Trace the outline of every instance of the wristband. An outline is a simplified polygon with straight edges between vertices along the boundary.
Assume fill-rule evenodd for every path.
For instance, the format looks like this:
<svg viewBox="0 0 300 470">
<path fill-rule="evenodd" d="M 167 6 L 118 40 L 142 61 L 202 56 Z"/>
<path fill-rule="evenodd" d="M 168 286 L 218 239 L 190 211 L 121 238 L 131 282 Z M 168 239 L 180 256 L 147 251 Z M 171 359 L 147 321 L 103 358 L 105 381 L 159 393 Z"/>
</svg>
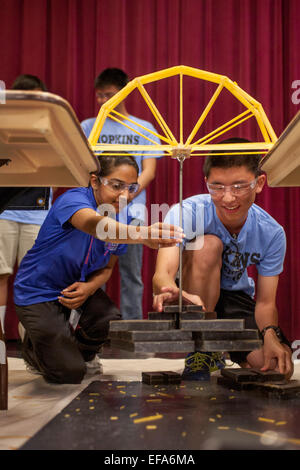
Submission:
<svg viewBox="0 0 300 470">
<path fill-rule="evenodd" d="M 280 342 L 284 342 L 283 341 L 282 333 L 280 327 L 274 325 L 270 325 L 268 326 L 267 326 L 260 331 L 260 333 L 263 339 L 264 339 L 265 334 L 268 329 L 273 329 L 275 331 L 276 335 Z"/>
</svg>

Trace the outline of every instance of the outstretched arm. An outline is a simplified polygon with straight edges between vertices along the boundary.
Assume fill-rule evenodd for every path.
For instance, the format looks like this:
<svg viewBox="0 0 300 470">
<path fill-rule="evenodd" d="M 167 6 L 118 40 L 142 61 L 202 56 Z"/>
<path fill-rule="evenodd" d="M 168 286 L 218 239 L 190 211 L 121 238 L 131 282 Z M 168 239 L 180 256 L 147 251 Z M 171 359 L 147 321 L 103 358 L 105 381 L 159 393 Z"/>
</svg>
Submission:
<svg viewBox="0 0 300 470">
<path fill-rule="evenodd" d="M 70 218 L 69 222 L 76 228 L 97 238 L 107 242 L 130 244 L 143 244 L 151 248 L 159 248 L 160 245 L 165 246 L 173 246 L 177 243 L 181 243 L 184 236 L 181 228 L 171 225 L 159 222 L 150 226 L 129 226 L 116 221 L 111 218 L 105 216 L 101 216 L 93 210 L 88 208 L 79 210 Z"/>
</svg>

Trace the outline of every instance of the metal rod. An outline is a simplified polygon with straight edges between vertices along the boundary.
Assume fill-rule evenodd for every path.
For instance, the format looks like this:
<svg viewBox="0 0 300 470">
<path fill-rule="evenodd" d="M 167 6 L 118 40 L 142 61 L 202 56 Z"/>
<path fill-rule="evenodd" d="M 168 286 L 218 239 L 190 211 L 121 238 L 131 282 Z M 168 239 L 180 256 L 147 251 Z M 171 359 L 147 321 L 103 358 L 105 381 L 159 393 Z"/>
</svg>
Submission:
<svg viewBox="0 0 300 470">
<path fill-rule="evenodd" d="M 177 159 L 180 164 L 179 179 L 179 216 L 180 214 L 179 221 L 179 225 L 182 229 L 183 227 L 183 163 L 185 159 L 185 157 L 181 155 L 177 157 Z M 179 328 L 180 326 L 180 317 L 182 313 L 182 260 L 183 248 L 182 244 L 180 244 L 179 259 L 179 310 L 178 315 L 176 319 L 176 327 Z"/>
</svg>

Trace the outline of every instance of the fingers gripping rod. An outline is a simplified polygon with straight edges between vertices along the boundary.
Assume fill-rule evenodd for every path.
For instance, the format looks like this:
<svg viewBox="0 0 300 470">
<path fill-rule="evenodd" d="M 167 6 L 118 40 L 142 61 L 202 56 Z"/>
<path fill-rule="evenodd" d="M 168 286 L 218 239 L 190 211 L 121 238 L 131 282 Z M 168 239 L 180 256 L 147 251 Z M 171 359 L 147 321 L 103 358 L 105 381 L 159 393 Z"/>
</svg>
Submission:
<svg viewBox="0 0 300 470">
<path fill-rule="evenodd" d="M 183 164 L 186 158 L 190 158 L 191 147 L 177 146 L 172 152 L 172 158 L 177 159 L 180 165 L 179 170 L 179 226 L 183 229 Z M 183 282 L 182 275 L 182 263 L 183 247 L 180 243 L 179 252 L 179 308 L 178 314 L 176 317 L 176 328 L 179 328 L 179 319 L 182 312 L 182 280 Z"/>
</svg>

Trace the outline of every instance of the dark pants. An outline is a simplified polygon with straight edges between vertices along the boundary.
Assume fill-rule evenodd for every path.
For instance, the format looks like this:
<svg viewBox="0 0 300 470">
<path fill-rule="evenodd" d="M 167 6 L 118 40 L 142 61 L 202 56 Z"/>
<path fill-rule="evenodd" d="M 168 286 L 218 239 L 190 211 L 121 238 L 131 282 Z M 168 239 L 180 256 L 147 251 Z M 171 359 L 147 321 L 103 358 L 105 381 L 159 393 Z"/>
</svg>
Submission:
<svg viewBox="0 0 300 470">
<path fill-rule="evenodd" d="M 245 319 L 245 329 L 253 329 L 258 330 L 258 328 L 255 319 L 255 310 L 256 302 L 248 295 L 242 291 L 229 291 L 221 289 L 219 299 L 215 309 L 216 310 L 218 319 Z M 229 353 L 232 361 L 239 364 L 247 361 L 247 356 L 252 351 L 239 351 L 235 352 L 233 351 Z M 281 331 L 283 338 L 283 343 L 291 347 L 289 342 Z"/>
<path fill-rule="evenodd" d="M 80 308 L 81 314 L 77 328 L 74 332 L 69 323 L 70 310 L 64 307 L 56 301 L 40 303 L 27 306 L 16 306 L 16 311 L 20 321 L 26 330 L 22 351 L 24 359 L 28 364 L 36 368 L 44 377 L 46 381 L 57 383 L 80 383 L 86 372 L 85 362 L 93 359 L 107 338 L 110 320 L 121 320 L 121 314 L 116 306 L 102 289 L 98 289 Z"/>
</svg>

